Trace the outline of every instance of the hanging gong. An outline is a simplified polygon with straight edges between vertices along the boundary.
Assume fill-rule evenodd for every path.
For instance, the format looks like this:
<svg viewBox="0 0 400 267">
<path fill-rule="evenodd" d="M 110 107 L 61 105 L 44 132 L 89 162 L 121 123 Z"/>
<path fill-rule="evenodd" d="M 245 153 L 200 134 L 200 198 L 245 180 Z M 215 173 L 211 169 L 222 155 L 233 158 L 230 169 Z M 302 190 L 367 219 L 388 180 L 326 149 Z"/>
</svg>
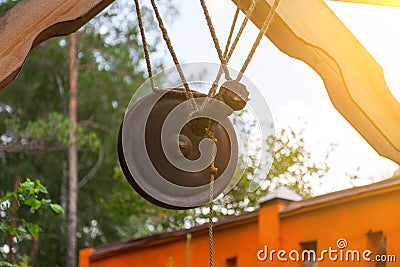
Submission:
<svg viewBox="0 0 400 267">
<path fill-rule="evenodd" d="M 201 114 L 194 118 L 189 117 L 189 106 L 185 96 L 177 90 L 167 90 L 163 92 L 153 92 L 137 100 L 127 111 L 120 128 L 118 140 L 118 155 L 123 172 L 132 187 L 143 197 L 152 203 L 165 208 L 176 209 L 186 209 L 196 207 L 209 202 L 210 198 L 210 164 L 213 157 L 218 171 L 215 177 L 214 188 L 214 198 L 222 193 L 234 175 L 238 159 L 238 145 L 235 131 L 231 122 L 227 117 L 212 118 L 208 115 Z M 206 131 L 199 131 L 199 126 L 207 124 L 207 120 L 213 127 L 216 144 L 203 133 Z M 194 99 L 200 106 L 206 95 L 196 93 Z"/>
</svg>

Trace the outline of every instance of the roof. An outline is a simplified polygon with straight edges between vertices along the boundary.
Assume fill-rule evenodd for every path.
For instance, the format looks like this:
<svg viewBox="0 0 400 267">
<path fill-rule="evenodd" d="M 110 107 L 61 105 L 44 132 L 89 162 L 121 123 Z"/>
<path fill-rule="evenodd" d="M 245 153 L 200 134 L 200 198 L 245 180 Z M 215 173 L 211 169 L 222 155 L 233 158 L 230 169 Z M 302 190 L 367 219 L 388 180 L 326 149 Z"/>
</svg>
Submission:
<svg viewBox="0 0 400 267">
<path fill-rule="evenodd" d="M 302 200 L 302 197 L 298 195 L 298 194 L 284 186 L 281 186 L 276 190 L 259 199 L 258 203 L 262 204 L 270 201 L 273 200 L 277 199 L 289 201 L 298 201 Z"/>
<path fill-rule="evenodd" d="M 208 224 L 203 224 L 192 228 L 173 231 L 148 236 L 120 242 L 113 243 L 95 248 L 95 251 L 90 256 L 90 260 L 93 261 L 98 260 L 112 256 L 153 246 L 178 240 L 186 240 L 187 234 L 198 235 L 208 233 Z M 256 222 L 258 219 L 258 210 L 252 212 L 248 212 L 238 215 L 225 218 L 213 224 L 214 232 L 217 232 L 221 230 L 226 229 L 247 223 Z"/>
<path fill-rule="evenodd" d="M 300 197 L 285 187 L 282 187 L 263 198 L 258 202 L 263 203 L 279 199 L 292 201 L 282 208 L 279 214 L 280 218 L 284 218 L 311 210 L 325 207 L 358 199 L 385 193 L 390 192 L 400 191 L 400 174 L 391 178 L 379 182 L 364 186 L 356 187 L 306 199 L 296 200 Z M 158 234 L 97 247 L 90 257 L 90 260 L 93 261 L 120 254 L 178 240 L 186 240 L 186 234 L 196 235 L 207 234 L 208 228 L 208 224 L 203 224 L 189 229 L 185 229 Z M 258 221 L 258 210 L 251 212 L 247 212 L 240 215 L 228 217 L 217 222 L 214 225 L 215 232 L 244 224 Z"/>
<path fill-rule="evenodd" d="M 285 217 L 300 213 L 307 211 L 325 207 L 329 205 L 333 205 L 371 196 L 392 191 L 396 191 L 400 190 L 400 175 L 397 175 L 390 178 L 374 183 L 368 185 L 355 187 L 322 195 L 310 198 L 295 202 L 292 202 L 285 206 L 280 212 L 280 218 Z"/>
</svg>

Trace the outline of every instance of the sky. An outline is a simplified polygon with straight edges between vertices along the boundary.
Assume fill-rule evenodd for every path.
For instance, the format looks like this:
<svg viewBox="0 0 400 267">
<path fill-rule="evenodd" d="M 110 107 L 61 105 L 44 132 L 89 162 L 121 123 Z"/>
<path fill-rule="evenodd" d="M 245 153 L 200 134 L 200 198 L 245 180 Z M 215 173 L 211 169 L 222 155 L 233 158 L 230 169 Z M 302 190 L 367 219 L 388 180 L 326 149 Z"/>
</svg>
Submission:
<svg viewBox="0 0 400 267">
<path fill-rule="evenodd" d="M 268 102 L 277 128 L 293 127 L 295 129 L 303 129 L 307 147 L 313 153 L 313 159 L 317 161 L 324 160 L 325 153 L 330 148 L 330 144 L 334 144 L 334 150 L 329 159 L 330 172 L 320 181 L 313 181 L 315 195 L 369 183 L 390 177 L 399 166 L 395 163 L 378 155 L 367 143 L 333 107 L 329 99 L 321 79 L 309 66 L 280 52 L 265 36 L 246 72 L 247 76 L 255 83 Z M 400 8 L 394 8 L 333 1 L 325 1 L 328 5 L 367 49 L 383 68 L 388 86 L 396 98 L 400 101 L 400 48 L 400 33 L 397 28 L 400 23 Z M 200 6 L 199 1 L 175 0 L 180 15 L 173 19 L 168 28 L 172 42 L 182 63 L 199 62 L 219 62 Z M 206 1 L 220 41 L 224 46 L 236 7 L 228 0 Z M 249 23 L 228 65 L 239 70 L 259 30 L 253 24 Z M 361 178 L 354 184 L 349 183 L 348 175 L 357 175 Z"/>
</svg>

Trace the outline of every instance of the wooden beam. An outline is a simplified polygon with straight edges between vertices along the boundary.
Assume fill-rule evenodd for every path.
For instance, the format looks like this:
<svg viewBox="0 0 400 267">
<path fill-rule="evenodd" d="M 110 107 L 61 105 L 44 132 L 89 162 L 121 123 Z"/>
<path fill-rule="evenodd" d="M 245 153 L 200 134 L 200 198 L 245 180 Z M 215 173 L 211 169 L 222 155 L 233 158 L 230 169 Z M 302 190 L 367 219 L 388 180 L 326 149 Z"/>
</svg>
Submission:
<svg viewBox="0 0 400 267">
<path fill-rule="evenodd" d="M 316 71 L 324 82 L 327 91 L 334 106 L 379 154 L 400 164 L 400 104 L 393 96 L 386 84 L 382 68 L 322 0 L 281 0 L 275 17 L 267 34 L 268 38 L 285 54 L 303 61 Z M 252 18 L 257 28 L 261 26 L 274 0 L 259 0 Z M 247 10 L 252 0 L 233 0 L 243 11 Z"/>
<path fill-rule="evenodd" d="M 13 81 L 19 72 L 30 50 L 37 45 L 50 38 L 56 36 L 67 35 L 77 30 L 110 4 L 113 0 L 23 0 L 0 18 L 0 90 Z"/>
<path fill-rule="evenodd" d="M 363 4 L 378 5 L 382 6 L 395 7 L 400 7 L 400 1 L 398 0 L 333 0 L 331 1 L 336 1 L 349 2 Z"/>
</svg>

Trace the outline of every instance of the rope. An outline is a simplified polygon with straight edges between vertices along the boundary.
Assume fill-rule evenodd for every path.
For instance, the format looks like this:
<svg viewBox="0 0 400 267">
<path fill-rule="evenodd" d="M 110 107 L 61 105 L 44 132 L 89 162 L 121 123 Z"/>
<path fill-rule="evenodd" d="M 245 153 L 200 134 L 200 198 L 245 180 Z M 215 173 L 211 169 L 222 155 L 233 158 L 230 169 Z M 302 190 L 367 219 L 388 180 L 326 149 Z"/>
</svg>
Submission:
<svg viewBox="0 0 400 267">
<path fill-rule="evenodd" d="M 227 67 L 227 62 L 223 54 L 216 34 L 215 29 L 211 20 L 211 18 L 209 14 L 208 9 L 204 0 L 200 0 L 201 5 L 207 22 L 208 27 L 212 37 L 212 39 L 222 66 L 225 76 L 226 80 L 231 80 L 231 79 L 228 68 Z"/>
<path fill-rule="evenodd" d="M 152 90 L 154 91 L 155 87 L 154 78 L 153 79 L 152 68 L 150 58 L 150 54 L 148 48 L 146 39 L 145 35 L 145 31 L 144 29 L 142 16 L 139 5 L 139 1 L 138 0 L 134 0 L 138 19 L 139 26 L 142 42 L 144 53 L 145 58 L 147 67 L 148 75 L 150 79 L 150 82 Z"/>
<path fill-rule="evenodd" d="M 236 10 L 231 26 L 230 33 L 229 33 L 225 48 L 223 56 L 226 60 L 227 61 L 228 61 L 227 57 L 227 53 L 229 49 L 227 48 L 229 48 L 236 24 L 240 10 L 239 6 L 238 8 L 237 6 Z M 238 2 L 238 6 L 240 1 L 240 0 Z"/>
<path fill-rule="evenodd" d="M 231 26 L 227 41 L 225 47 L 224 51 L 223 56 L 225 59 L 227 64 L 230 58 L 231 57 L 227 57 L 228 51 L 230 50 L 229 47 L 230 46 L 236 24 L 240 10 L 240 9 L 241 8 L 237 7 Z M 210 101 L 210 98 L 214 97 L 218 88 L 218 82 L 220 79 L 223 72 L 223 70 L 222 66 L 221 66 L 213 83 L 208 93 L 207 97 L 202 106 L 201 109 L 204 109 Z M 238 0 L 238 6 L 241 1 L 242 0 Z"/>
<path fill-rule="evenodd" d="M 230 31 L 225 48 L 224 55 L 225 60 L 227 65 L 235 49 L 248 21 L 251 17 L 253 13 L 258 0 L 252 0 L 251 4 L 246 12 L 246 15 L 233 42 L 231 47 L 229 47 L 237 21 L 239 12 L 240 10 L 239 6 L 242 0 L 237 0 L 237 8 L 232 22 Z M 210 99 L 215 95 L 218 88 L 218 81 L 220 80 L 222 73 L 222 66 L 221 66 L 213 83 L 210 89 L 206 100 L 200 109 L 204 109 L 210 101 Z"/>
<path fill-rule="evenodd" d="M 227 65 L 236 47 L 249 19 L 253 15 L 254 9 L 258 1 L 259 0 L 252 0 L 251 4 L 246 12 L 246 17 L 245 17 L 233 42 L 231 47 L 229 48 L 233 34 L 239 14 L 240 9 L 239 6 L 242 0 L 238 0 L 236 4 L 237 6 L 235 14 L 232 21 L 231 27 L 228 38 L 226 42 L 224 53 L 224 57 Z M 208 104 L 211 98 L 215 96 L 218 88 L 218 82 L 221 78 L 222 72 L 222 66 L 221 66 L 208 93 L 206 101 L 205 100 L 201 108 L 201 109 L 205 109 Z"/>
<path fill-rule="evenodd" d="M 212 159 L 213 159 L 210 165 L 210 189 L 209 216 L 209 257 L 210 267 L 213 267 L 213 209 L 214 191 L 214 187 L 215 175 L 217 174 L 218 170 L 215 166 L 215 150 L 213 145 L 212 152 Z M 214 135 L 214 130 L 209 129 L 212 127 L 208 127 L 210 128 L 207 128 L 208 136 L 214 143 L 218 142 Z"/>
<path fill-rule="evenodd" d="M 210 194 L 209 213 L 209 255 L 210 267 L 213 267 L 213 201 L 212 203 L 213 197 L 213 189 L 214 179 L 214 175 L 211 175 L 210 188 Z"/>
<path fill-rule="evenodd" d="M 187 100 L 191 100 L 192 107 L 194 110 L 198 110 L 197 104 L 195 100 L 192 92 L 189 87 L 188 83 L 186 79 L 183 71 L 180 64 L 177 56 L 173 47 L 166 28 L 163 22 L 162 18 L 160 14 L 157 6 L 155 2 L 155 0 L 151 0 L 151 3 L 157 19 L 163 38 L 172 57 L 173 61 L 176 66 L 177 70 L 182 81 L 187 95 Z"/>
<path fill-rule="evenodd" d="M 249 19 L 251 18 L 254 11 L 256 5 L 259 0 L 252 0 L 251 4 L 246 12 L 246 15 L 241 25 L 233 43 L 232 42 L 232 46 L 227 55 L 228 60 L 229 60 L 233 53 L 234 49 L 235 49 L 242 34 L 246 26 Z M 239 5 L 240 2 L 236 3 Z"/>
<path fill-rule="evenodd" d="M 267 32 L 274 16 L 279 5 L 280 0 L 274 0 L 273 4 L 264 22 L 256 39 L 251 49 L 251 50 L 246 59 L 236 79 L 238 81 L 240 81 L 252 58 L 261 40 L 263 35 Z"/>
</svg>

